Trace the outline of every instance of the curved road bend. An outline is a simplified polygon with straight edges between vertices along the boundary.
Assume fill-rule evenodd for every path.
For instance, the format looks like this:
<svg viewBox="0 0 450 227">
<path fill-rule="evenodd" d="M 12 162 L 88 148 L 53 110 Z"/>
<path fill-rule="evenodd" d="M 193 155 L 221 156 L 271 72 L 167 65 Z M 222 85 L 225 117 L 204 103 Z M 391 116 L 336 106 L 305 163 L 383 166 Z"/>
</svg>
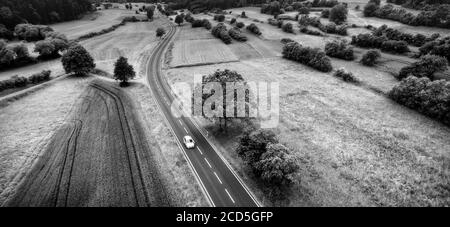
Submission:
<svg viewBox="0 0 450 227">
<path fill-rule="evenodd" d="M 155 50 L 149 60 L 147 68 L 147 79 L 153 94 L 161 110 L 165 116 L 175 136 L 180 147 L 184 153 L 203 190 L 212 206 L 225 207 L 255 207 L 260 205 L 252 194 L 242 181 L 226 162 L 218 153 L 201 132 L 191 119 L 183 117 L 179 118 L 175 118 L 171 112 L 171 104 L 174 99 L 169 86 L 162 76 L 161 67 L 165 51 L 176 33 L 177 29 L 170 23 L 168 33 Z M 185 135 L 190 135 L 196 142 L 196 149 L 185 149 L 182 140 Z"/>
</svg>

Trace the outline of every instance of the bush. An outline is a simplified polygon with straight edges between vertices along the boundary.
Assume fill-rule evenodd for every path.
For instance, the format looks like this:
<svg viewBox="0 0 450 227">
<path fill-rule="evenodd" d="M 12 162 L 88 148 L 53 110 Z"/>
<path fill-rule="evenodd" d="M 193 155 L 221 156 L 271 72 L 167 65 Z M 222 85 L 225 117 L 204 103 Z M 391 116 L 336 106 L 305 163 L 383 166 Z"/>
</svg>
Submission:
<svg viewBox="0 0 450 227">
<path fill-rule="evenodd" d="M 382 43 L 381 48 L 383 51 L 397 53 L 401 53 L 399 54 L 405 53 L 410 51 L 408 47 L 408 44 L 404 41 L 389 40 Z"/>
<path fill-rule="evenodd" d="M 164 36 L 166 32 L 164 28 L 157 28 L 156 32 L 156 36 L 161 38 L 162 37 Z"/>
<path fill-rule="evenodd" d="M 257 26 L 253 23 L 249 25 L 246 28 L 247 30 L 256 35 L 259 36 L 262 34 Z"/>
<path fill-rule="evenodd" d="M 248 40 L 246 36 L 242 34 L 242 32 L 237 28 L 233 28 L 228 31 L 230 36 L 234 39 L 241 42 L 246 42 Z"/>
<path fill-rule="evenodd" d="M 13 32 L 12 32 L 6 28 L 3 24 L 0 24 L 0 39 L 5 39 L 10 40 L 14 38 L 14 36 Z"/>
<path fill-rule="evenodd" d="M 281 43 L 284 44 L 290 43 L 291 42 L 295 42 L 295 41 L 289 38 L 283 38 L 282 40 L 281 38 Z"/>
<path fill-rule="evenodd" d="M 230 35 L 229 35 L 225 25 L 222 23 L 220 23 L 211 29 L 213 30 L 211 31 L 214 36 L 220 39 L 226 44 L 230 44 L 232 41 L 232 39 Z"/>
<path fill-rule="evenodd" d="M 242 22 L 238 22 L 236 25 L 236 27 L 241 29 L 245 27 L 245 24 Z"/>
<path fill-rule="evenodd" d="M 50 80 L 51 71 L 49 70 L 45 70 L 39 73 L 34 74 L 28 78 L 28 80 L 30 83 L 37 84 L 46 81 Z"/>
<path fill-rule="evenodd" d="M 85 75 L 89 73 L 95 68 L 95 64 L 93 59 L 87 50 L 83 47 L 80 45 L 76 44 L 71 46 L 63 56 L 61 60 L 66 73 L 75 73 L 75 75 Z"/>
<path fill-rule="evenodd" d="M 366 33 L 364 34 L 359 34 L 356 36 L 352 36 L 352 39 L 351 44 L 361 47 L 370 48 L 381 48 L 382 44 L 386 41 L 387 41 L 387 38 L 383 36 L 381 37 L 373 35 L 373 34 Z"/>
<path fill-rule="evenodd" d="M 334 73 L 334 77 L 335 76 L 342 79 L 343 81 L 353 83 L 358 83 L 359 81 L 358 79 L 354 77 L 354 76 L 351 72 L 347 72 L 344 68 L 340 68 Z"/>
<path fill-rule="evenodd" d="M 377 63 L 377 59 L 381 56 L 380 52 L 376 50 L 369 50 L 369 51 L 365 53 L 362 57 L 361 62 L 364 65 L 369 66 L 373 66 Z"/>
<path fill-rule="evenodd" d="M 203 27 L 203 22 L 204 21 L 198 19 L 194 20 L 191 24 L 193 28 L 199 27 Z"/>
<path fill-rule="evenodd" d="M 232 18 L 230 22 L 230 24 L 235 24 L 236 22 L 236 18 Z"/>
<path fill-rule="evenodd" d="M 214 20 L 220 22 L 224 22 L 225 20 L 225 15 L 221 14 L 217 15 L 215 15 L 214 18 Z"/>
<path fill-rule="evenodd" d="M 241 14 L 241 18 L 249 18 L 246 16 L 246 12 L 244 10 Z"/>
<path fill-rule="evenodd" d="M 344 25 L 338 26 L 334 23 L 332 22 L 325 25 L 319 24 L 318 28 L 322 31 L 326 33 L 335 34 L 346 36 L 348 34 L 347 31 L 347 27 Z"/>
<path fill-rule="evenodd" d="M 316 69 L 323 72 L 331 72 L 332 68 L 331 62 L 329 58 L 327 58 L 324 52 L 317 48 L 304 47 L 296 42 L 291 42 L 284 45 L 282 54 L 284 58 L 296 61 L 303 64 L 307 65 Z"/>
<path fill-rule="evenodd" d="M 371 17 L 375 16 L 377 9 L 378 11 L 379 6 L 374 3 L 369 3 L 367 4 L 366 4 L 363 10 L 363 15 L 366 17 Z"/>
<path fill-rule="evenodd" d="M 445 71 L 447 68 L 448 64 L 446 59 L 440 56 L 432 55 L 426 55 L 421 57 L 419 61 L 412 64 L 401 69 L 398 76 L 398 79 L 403 79 L 409 76 L 412 76 L 421 78 L 422 77 L 426 77 L 432 80 L 434 80 L 434 74 L 437 72 Z"/>
<path fill-rule="evenodd" d="M 267 151 L 261 155 L 260 159 L 255 165 L 254 170 L 260 177 L 265 183 L 278 188 L 283 188 L 289 186 L 293 183 L 295 178 L 294 175 L 298 171 L 299 167 L 295 160 L 294 156 L 290 152 L 286 147 L 278 143 L 277 144 L 269 143 L 266 148 Z"/>
<path fill-rule="evenodd" d="M 334 6 L 331 10 L 329 14 L 329 20 L 337 24 L 340 24 L 346 21 L 347 19 L 348 10 L 347 9 L 345 5 L 341 4 Z"/>
<path fill-rule="evenodd" d="M 422 47 L 419 48 L 420 54 L 421 55 L 428 55 L 426 54 L 436 55 L 444 57 L 450 62 L 450 36 L 447 36 L 447 37 L 439 39 L 425 43 Z"/>
<path fill-rule="evenodd" d="M 305 14 L 305 15 L 309 14 L 309 10 L 310 11 L 308 7 L 302 7 L 298 9 L 299 14 Z"/>
<path fill-rule="evenodd" d="M 326 9 L 321 12 L 321 17 L 324 18 L 329 18 L 330 14 L 330 10 Z"/>
<path fill-rule="evenodd" d="M 286 23 L 282 25 L 282 30 L 285 32 L 290 33 L 294 33 L 293 26 L 291 23 Z"/>
<path fill-rule="evenodd" d="M 410 108 L 414 109 L 430 117 L 437 119 L 447 125 L 450 125 L 450 83 L 444 80 L 432 81 L 428 78 L 425 77 L 421 78 L 410 76 L 403 80 L 389 92 L 389 97 L 395 101 Z"/>
<path fill-rule="evenodd" d="M 308 29 L 307 26 L 301 26 L 300 28 L 300 32 L 305 34 L 317 36 L 323 36 L 323 34 L 321 32 L 313 30 Z"/>
<path fill-rule="evenodd" d="M 184 17 L 181 15 L 177 15 L 175 18 L 175 23 L 179 25 L 180 26 L 184 21 Z"/>
<path fill-rule="evenodd" d="M 209 30 L 213 27 L 212 26 L 209 20 L 207 19 L 203 19 L 202 22 L 204 28 L 208 30 Z"/>
<path fill-rule="evenodd" d="M 353 49 L 346 41 L 341 41 L 333 40 L 335 41 L 326 43 L 325 47 L 325 51 L 326 55 L 346 60 L 354 60 L 354 56 Z"/>
</svg>

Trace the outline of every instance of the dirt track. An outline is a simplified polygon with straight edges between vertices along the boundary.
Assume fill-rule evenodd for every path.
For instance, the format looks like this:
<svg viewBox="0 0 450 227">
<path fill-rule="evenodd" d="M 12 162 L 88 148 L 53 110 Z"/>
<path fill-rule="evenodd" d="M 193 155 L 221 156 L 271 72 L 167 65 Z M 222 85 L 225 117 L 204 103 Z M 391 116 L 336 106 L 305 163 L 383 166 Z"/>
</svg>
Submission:
<svg viewBox="0 0 450 227">
<path fill-rule="evenodd" d="M 44 151 L 43 155 L 20 186 L 16 193 L 6 205 L 11 206 L 144 206 L 170 206 L 170 200 L 160 178 L 144 134 L 137 117 L 133 110 L 132 102 L 126 94 L 116 87 L 108 83 L 98 80 L 93 82 L 85 91 L 85 95 L 75 107 L 68 121 L 55 134 Z"/>
</svg>

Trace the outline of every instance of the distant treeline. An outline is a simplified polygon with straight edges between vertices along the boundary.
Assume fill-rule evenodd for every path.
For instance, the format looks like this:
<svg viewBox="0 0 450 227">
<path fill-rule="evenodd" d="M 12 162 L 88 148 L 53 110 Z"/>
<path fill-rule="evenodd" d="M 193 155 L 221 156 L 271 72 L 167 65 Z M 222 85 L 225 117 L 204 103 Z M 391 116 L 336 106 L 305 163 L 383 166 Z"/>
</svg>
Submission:
<svg viewBox="0 0 450 227">
<path fill-rule="evenodd" d="M 402 5 L 409 8 L 417 9 L 428 10 L 434 5 L 434 6 L 444 4 L 450 4 L 450 1 L 448 0 L 387 0 L 388 3 L 394 3 L 392 4 Z"/>
<path fill-rule="evenodd" d="M 166 1 L 173 10 L 184 9 L 188 9 L 194 12 L 202 12 L 206 10 L 210 10 L 216 8 L 222 9 L 226 9 L 235 7 L 239 7 L 251 5 L 258 5 L 262 4 L 266 2 L 266 0 L 170 0 Z"/>
<path fill-rule="evenodd" d="M 13 30 L 16 25 L 21 23 L 42 24 L 49 24 L 64 21 L 78 19 L 80 15 L 92 10 L 92 4 L 90 0 L 0 0 L 0 28 L 2 24 L 9 30 Z"/>
</svg>

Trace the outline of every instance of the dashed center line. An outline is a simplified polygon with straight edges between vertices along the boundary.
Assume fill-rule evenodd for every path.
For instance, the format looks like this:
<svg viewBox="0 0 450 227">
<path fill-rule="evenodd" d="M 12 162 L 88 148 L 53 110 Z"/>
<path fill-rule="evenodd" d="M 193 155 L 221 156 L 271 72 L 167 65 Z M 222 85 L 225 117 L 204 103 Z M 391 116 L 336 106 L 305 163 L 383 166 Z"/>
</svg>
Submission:
<svg viewBox="0 0 450 227">
<path fill-rule="evenodd" d="M 182 125 L 184 124 L 180 121 L 182 120 L 178 120 L 181 125 Z"/>
<path fill-rule="evenodd" d="M 212 168 L 212 167 L 206 158 L 203 159 L 207 162 L 207 163 L 210 168 Z"/>
<path fill-rule="evenodd" d="M 199 151 L 202 156 L 203 154 L 203 153 L 200 148 L 197 147 L 197 148 Z"/>
<path fill-rule="evenodd" d="M 184 127 L 182 128 L 184 129 L 186 133 L 188 133 L 187 129 Z"/>
<path fill-rule="evenodd" d="M 231 195 L 230 194 L 226 188 L 225 190 L 226 192 L 229 197 L 233 203 L 234 205 L 235 202 Z"/>
<path fill-rule="evenodd" d="M 222 182 L 220 178 L 219 177 L 215 171 L 214 173 L 216 177 L 220 183 L 221 185 L 222 183 Z"/>
</svg>

